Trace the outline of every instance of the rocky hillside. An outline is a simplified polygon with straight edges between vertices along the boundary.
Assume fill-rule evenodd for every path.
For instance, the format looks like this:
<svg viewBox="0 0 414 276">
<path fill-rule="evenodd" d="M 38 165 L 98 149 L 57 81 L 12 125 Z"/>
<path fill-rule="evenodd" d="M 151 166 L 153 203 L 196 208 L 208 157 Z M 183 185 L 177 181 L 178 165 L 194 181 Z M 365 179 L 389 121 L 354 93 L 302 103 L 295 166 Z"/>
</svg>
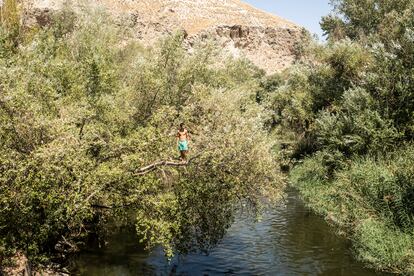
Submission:
<svg viewBox="0 0 414 276">
<path fill-rule="evenodd" d="M 269 73 L 279 71 L 290 65 L 294 58 L 294 47 L 300 36 L 301 28 L 286 20 L 254 8 L 238 0 L 92 0 L 84 1 L 74 0 L 76 5 L 87 5 L 103 7 L 115 16 L 120 17 L 136 29 L 137 38 L 145 44 L 149 44 L 166 34 L 170 34 L 177 30 L 185 30 L 187 43 L 190 50 L 196 40 L 211 38 L 221 45 L 226 52 L 236 57 L 245 56 L 258 66 L 264 69 Z M 65 0 L 26 0 L 33 19 L 43 25 L 47 16 L 51 11 L 61 8 Z"/>
</svg>

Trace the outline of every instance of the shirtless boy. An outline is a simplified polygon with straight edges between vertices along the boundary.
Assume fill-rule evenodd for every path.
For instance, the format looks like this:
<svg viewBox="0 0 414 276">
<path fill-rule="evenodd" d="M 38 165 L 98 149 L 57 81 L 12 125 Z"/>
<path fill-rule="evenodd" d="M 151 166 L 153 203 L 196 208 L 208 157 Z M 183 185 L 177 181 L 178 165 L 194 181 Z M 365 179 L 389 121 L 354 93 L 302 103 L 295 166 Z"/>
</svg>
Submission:
<svg viewBox="0 0 414 276">
<path fill-rule="evenodd" d="M 177 133 L 177 139 L 178 149 L 180 152 L 180 160 L 183 162 L 187 162 L 188 145 L 190 138 L 188 132 L 183 123 L 182 124 L 181 122 L 180 127 Z"/>
</svg>

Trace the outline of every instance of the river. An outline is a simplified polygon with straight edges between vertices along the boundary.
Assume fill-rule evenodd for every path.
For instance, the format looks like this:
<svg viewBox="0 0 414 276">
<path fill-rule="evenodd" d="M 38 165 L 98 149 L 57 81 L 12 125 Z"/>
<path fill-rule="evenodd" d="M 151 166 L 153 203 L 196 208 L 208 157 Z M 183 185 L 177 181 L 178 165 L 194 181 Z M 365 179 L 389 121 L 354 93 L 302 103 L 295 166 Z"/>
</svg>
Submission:
<svg viewBox="0 0 414 276">
<path fill-rule="evenodd" d="M 265 213 L 260 221 L 256 222 L 247 216 L 239 215 L 235 222 L 221 242 L 208 255 L 202 254 L 192 254 L 185 256 L 177 256 L 170 263 L 165 259 L 161 248 L 157 248 L 151 252 L 145 251 L 138 243 L 134 233 L 119 233 L 111 238 L 106 248 L 90 248 L 72 260 L 72 270 L 75 275 L 115 275 L 119 276 L 140 275 L 299 275 L 354 276 L 385 275 L 366 268 L 352 257 L 350 243 L 345 239 L 337 235 L 334 230 L 321 218 L 310 211 L 298 197 L 297 192 L 289 189 L 285 201 Z"/>
</svg>

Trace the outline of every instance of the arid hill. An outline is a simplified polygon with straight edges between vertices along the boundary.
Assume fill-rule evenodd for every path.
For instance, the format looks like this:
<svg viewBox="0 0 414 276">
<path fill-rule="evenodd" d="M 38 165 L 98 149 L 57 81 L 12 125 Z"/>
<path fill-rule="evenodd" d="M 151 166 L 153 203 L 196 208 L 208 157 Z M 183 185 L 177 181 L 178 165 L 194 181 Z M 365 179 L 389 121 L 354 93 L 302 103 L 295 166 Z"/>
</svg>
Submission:
<svg viewBox="0 0 414 276">
<path fill-rule="evenodd" d="M 237 57 L 244 56 L 269 73 L 279 71 L 290 65 L 294 59 L 294 47 L 300 36 L 301 28 L 293 23 L 255 8 L 238 0 L 108 0 L 90 0 L 86 1 L 72 0 L 74 5 L 88 5 L 102 7 L 115 16 L 125 19 L 127 23 L 135 28 L 137 37 L 145 44 L 150 44 L 164 35 L 172 33 L 178 30 L 182 30 L 187 34 L 186 38 L 189 49 L 197 39 L 211 38 L 217 41 L 227 53 Z M 62 7 L 65 0 L 27 0 L 27 5 L 33 18 L 41 24 L 48 13 Z"/>
</svg>

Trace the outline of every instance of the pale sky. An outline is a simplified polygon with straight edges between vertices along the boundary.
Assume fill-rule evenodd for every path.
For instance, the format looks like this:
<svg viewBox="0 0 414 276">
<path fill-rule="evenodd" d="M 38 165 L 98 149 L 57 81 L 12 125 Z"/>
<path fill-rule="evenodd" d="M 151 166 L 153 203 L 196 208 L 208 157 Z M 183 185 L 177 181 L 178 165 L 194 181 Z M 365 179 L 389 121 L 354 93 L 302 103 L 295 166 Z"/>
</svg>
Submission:
<svg viewBox="0 0 414 276">
<path fill-rule="evenodd" d="M 329 14 L 332 8 L 329 4 L 330 0 L 242 0 L 245 2 L 255 7 L 277 15 L 302 26 L 309 30 L 313 34 L 317 34 L 319 38 L 322 38 L 322 31 L 320 28 L 319 23 L 322 16 Z"/>
</svg>

